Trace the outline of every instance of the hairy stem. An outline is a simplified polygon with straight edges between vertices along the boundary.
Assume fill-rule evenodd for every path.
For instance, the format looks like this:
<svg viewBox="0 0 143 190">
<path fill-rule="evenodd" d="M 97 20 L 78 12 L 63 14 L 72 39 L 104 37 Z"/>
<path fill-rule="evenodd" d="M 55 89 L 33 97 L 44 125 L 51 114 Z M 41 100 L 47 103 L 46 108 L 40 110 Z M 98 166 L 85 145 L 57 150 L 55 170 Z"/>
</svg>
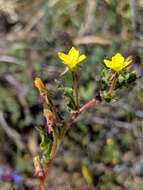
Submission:
<svg viewBox="0 0 143 190">
<path fill-rule="evenodd" d="M 82 106 L 80 108 L 77 112 L 71 115 L 71 117 L 70 117 L 65 125 L 66 130 L 65 131 L 64 136 L 63 134 L 62 139 L 57 140 L 55 136 L 54 140 L 54 144 L 51 156 L 52 156 L 51 160 L 50 161 L 46 166 L 45 164 L 44 176 L 41 180 L 40 178 L 40 183 L 38 189 L 39 190 L 46 190 L 45 185 L 44 186 L 47 177 L 49 168 L 51 165 L 58 151 L 60 145 L 66 133 L 66 132 L 69 128 L 75 121 L 78 116 L 83 112 L 87 110 L 91 107 L 97 104 L 98 103 L 100 102 L 95 98 L 92 99 L 87 102 Z"/>
<path fill-rule="evenodd" d="M 79 96 L 78 85 L 77 80 L 78 82 L 78 78 L 77 73 L 73 72 L 72 73 L 73 83 L 74 95 L 77 108 L 78 111 L 79 109 L 80 103 Z"/>
<path fill-rule="evenodd" d="M 38 190 L 46 190 L 44 183 L 44 180 L 41 180 L 39 185 Z"/>
<path fill-rule="evenodd" d="M 111 95 L 114 90 L 115 89 L 118 77 L 118 73 L 114 73 L 111 83 L 111 84 L 108 94 Z"/>
<path fill-rule="evenodd" d="M 67 123 L 66 127 L 69 128 L 71 124 L 75 122 L 76 118 L 83 112 L 93 106 L 99 102 L 96 98 L 94 98 L 92 99 L 87 102 L 75 113 L 70 117 Z"/>
</svg>

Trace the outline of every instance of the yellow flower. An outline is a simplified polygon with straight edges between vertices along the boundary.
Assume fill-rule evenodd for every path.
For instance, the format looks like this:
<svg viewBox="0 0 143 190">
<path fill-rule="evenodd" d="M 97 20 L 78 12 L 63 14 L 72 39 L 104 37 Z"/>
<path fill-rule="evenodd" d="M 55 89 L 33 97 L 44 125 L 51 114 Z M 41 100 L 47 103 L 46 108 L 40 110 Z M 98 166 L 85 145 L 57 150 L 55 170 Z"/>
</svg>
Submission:
<svg viewBox="0 0 143 190">
<path fill-rule="evenodd" d="M 77 65 L 82 61 L 86 59 L 86 56 L 84 54 L 80 55 L 79 56 L 79 52 L 80 51 L 76 50 L 73 46 L 68 53 L 69 54 L 62 53 L 64 52 L 59 52 L 58 55 L 59 57 L 66 66 L 67 64 L 67 68 L 68 67 L 70 71 L 72 71 L 76 70 Z"/>
<path fill-rule="evenodd" d="M 112 139 L 113 138 L 109 138 L 106 140 L 106 144 L 109 145 L 113 145 L 114 143 Z"/>
<path fill-rule="evenodd" d="M 132 59 L 126 60 L 125 59 L 120 53 L 116 53 L 112 58 L 111 60 L 104 59 L 104 62 L 107 67 L 117 72 L 121 71 L 123 69 L 128 66 L 128 65 L 132 63 Z"/>
<path fill-rule="evenodd" d="M 41 94 L 45 94 L 46 93 L 46 89 L 41 79 L 37 77 L 36 79 L 35 77 L 34 84 L 37 89 L 38 87 L 38 89 L 40 93 Z"/>
</svg>

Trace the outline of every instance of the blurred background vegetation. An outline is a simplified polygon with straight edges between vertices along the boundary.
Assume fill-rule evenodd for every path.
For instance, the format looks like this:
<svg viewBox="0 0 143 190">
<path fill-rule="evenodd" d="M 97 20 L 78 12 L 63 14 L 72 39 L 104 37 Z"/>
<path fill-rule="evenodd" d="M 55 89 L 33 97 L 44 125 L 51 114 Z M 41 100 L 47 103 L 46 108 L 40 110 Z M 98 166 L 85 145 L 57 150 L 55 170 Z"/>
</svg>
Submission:
<svg viewBox="0 0 143 190">
<path fill-rule="evenodd" d="M 30 0 L 0 0 L 0 189 L 5 190 L 13 189 L 28 190 L 36 189 L 37 181 L 34 175 L 32 157 L 40 153 L 38 144 L 39 140 L 38 133 L 35 128 L 37 126 L 44 126 L 44 121 L 42 115 L 42 109 L 38 94 L 33 85 L 33 80 L 35 76 L 40 76 L 51 91 L 56 104 L 63 111 L 64 107 L 63 102 L 56 91 L 55 80 L 59 78 L 62 71 L 64 71 L 64 67 L 57 58 L 57 51 L 68 51 L 73 45 L 82 51 L 81 52 L 86 54 L 88 58 L 83 64 L 81 71 L 80 86 L 80 92 L 83 102 L 94 96 L 98 87 L 95 80 L 100 77 L 103 59 L 112 56 L 114 53 L 119 52 L 126 56 L 131 55 L 135 58 L 133 66 L 140 77 L 134 86 L 129 88 L 125 88 L 120 92 L 119 99 L 109 104 L 105 103 L 91 109 L 80 117 L 77 122 L 68 133 L 53 166 L 51 168 L 48 179 L 48 187 L 52 190 L 95 190 L 119 190 L 123 189 L 130 190 L 143 190 L 143 152 L 142 148 L 143 136 L 143 87 L 142 83 L 143 67 L 143 0 Z M 18 173 L 19 181 L 13 180 L 9 177 L 11 172 L 15 170 Z M 65 75 L 66 80 L 69 75 Z"/>
</svg>

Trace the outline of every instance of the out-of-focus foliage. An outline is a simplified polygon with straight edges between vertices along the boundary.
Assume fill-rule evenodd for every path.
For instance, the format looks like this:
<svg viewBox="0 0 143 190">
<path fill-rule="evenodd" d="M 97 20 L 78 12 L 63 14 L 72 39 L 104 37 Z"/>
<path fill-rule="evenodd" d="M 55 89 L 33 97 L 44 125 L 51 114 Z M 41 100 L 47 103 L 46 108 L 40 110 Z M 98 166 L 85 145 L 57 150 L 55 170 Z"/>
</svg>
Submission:
<svg viewBox="0 0 143 190">
<path fill-rule="evenodd" d="M 49 188 L 55 190 L 69 188 L 76 190 L 83 189 L 95 189 L 100 190 L 117 189 L 142 190 L 143 162 L 142 158 L 143 114 L 143 88 L 142 84 L 143 64 L 143 30 L 142 26 L 143 6 L 142 0 L 131 0 L 127 1 L 115 0 L 85 0 L 30 0 L 7 0 L 7 2 L 0 0 L 0 128 L 0 166 L 5 164 L 7 168 L 16 168 L 24 178 L 24 183 L 18 188 L 23 189 L 27 188 L 34 189 L 37 183 L 33 176 L 32 157 L 39 152 L 38 138 L 36 131 L 36 126 L 43 126 L 41 102 L 33 85 L 33 78 L 41 75 L 48 88 L 55 103 L 59 105 L 60 92 L 56 93 L 56 88 L 55 81 L 64 70 L 64 66 L 59 61 L 57 55 L 58 51 L 67 51 L 74 45 L 87 55 L 87 59 L 81 67 L 80 89 L 81 97 L 83 102 L 96 95 L 96 91 L 100 86 L 95 85 L 95 81 L 100 79 L 100 72 L 103 67 L 103 59 L 113 56 L 117 52 L 121 52 L 124 56 L 132 55 L 134 58 L 134 68 L 141 77 L 132 87 L 123 89 L 120 93 L 119 100 L 115 102 L 107 103 L 98 106 L 83 114 L 69 132 L 65 140 L 49 176 L 48 183 Z M 7 183 L 1 183 L 0 188 L 7 189 L 13 185 Z M 108 145 L 105 141 L 109 138 L 113 139 L 113 145 Z M 120 76 L 120 85 L 127 80 L 129 76 L 125 79 Z M 62 113 L 64 105 L 61 100 L 60 107 Z M 71 76 L 65 75 L 65 79 Z M 134 182 L 132 176 L 136 178 Z"/>
</svg>

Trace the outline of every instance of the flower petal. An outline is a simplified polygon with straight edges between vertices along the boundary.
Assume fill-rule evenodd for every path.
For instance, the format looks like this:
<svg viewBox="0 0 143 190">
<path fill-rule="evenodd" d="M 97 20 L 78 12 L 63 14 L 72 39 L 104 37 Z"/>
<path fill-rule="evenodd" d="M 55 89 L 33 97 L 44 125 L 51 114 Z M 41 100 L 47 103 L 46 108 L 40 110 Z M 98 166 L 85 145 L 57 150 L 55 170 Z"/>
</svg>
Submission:
<svg viewBox="0 0 143 190">
<path fill-rule="evenodd" d="M 73 47 L 69 50 L 69 51 L 68 55 L 73 56 L 78 53 L 80 52 L 78 51 Z"/>
<path fill-rule="evenodd" d="M 86 56 L 83 54 L 79 56 L 77 63 L 79 63 L 86 59 Z"/>
<path fill-rule="evenodd" d="M 109 68 L 111 68 L 111 69 L 117 72 L 121 71 L 123 68 L 122 66 L 118 66 L 114 67 L 115 66 Z"/>
<path fill-rule="evenodd" d="M 116 63 L 123 63 L 125 59 L 124 58 L 120 53 L 116 53 L 112 58 L 112 61 Z"/>
<path fill-rule="evenodd" d="M 66 54 L 62 52 L 58 52 L 58 55 L 61 60 L 65 62 L 66 62 L 66 61 L 68 57 L 68 55 L 66 55 Z"/>
<path fill-rule="evenodd" d="M 79 51 L 77 50 L 73 47 L 72 47 L 69 52 L 68 54 L 71 60 L 71 62 L 76 62 L 79 56 Z"/>
<path fill-rule="evenodd" d="M 112 65 L 112 61 L 105 59 L 104 58 L 104 62 L 106 66 L 110 68 Z"/>
</svg>

